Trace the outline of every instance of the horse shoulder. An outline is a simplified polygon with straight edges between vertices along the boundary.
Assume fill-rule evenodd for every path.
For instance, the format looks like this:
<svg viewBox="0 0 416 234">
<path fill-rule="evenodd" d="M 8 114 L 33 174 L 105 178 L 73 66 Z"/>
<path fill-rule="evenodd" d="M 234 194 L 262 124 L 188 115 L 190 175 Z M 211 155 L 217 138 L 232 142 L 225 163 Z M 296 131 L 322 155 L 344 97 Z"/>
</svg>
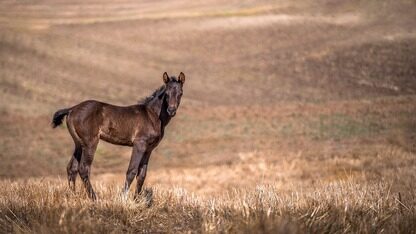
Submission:
<svg viewBox="0 0 416 234">
<path fill-rule="evenodd" d="M 157 121 L 153 119 L 146 115 L 144 115 L 143 117 L 142 115 L 141 123 L 137 132 L 135 136 L 135 142 L 146 142 L 147 146 L 153 147 L 157 145 L 160 141 L 162 137 L 162 133 L 160 128 L 158 125 Z"/>
</svg>

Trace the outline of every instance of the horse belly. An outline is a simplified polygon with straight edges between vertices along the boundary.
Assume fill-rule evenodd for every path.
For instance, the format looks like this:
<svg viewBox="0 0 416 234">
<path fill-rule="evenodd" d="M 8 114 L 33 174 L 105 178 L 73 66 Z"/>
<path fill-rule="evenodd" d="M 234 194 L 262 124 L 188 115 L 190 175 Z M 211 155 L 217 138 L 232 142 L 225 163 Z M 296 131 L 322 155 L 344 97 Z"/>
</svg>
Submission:
<svg viewBox="0 0 416 234">
<path fill-rule="evenodd" d="M 133 145 L 132 138 L 133 132 L 132 134 L 131 129 L 123 129 L 111 128 L 106 127 L 108 128 L 102 128 L 100 132 L 100 139 L 113 144 L 122 145 L 132 146 Z"/>
</svg>

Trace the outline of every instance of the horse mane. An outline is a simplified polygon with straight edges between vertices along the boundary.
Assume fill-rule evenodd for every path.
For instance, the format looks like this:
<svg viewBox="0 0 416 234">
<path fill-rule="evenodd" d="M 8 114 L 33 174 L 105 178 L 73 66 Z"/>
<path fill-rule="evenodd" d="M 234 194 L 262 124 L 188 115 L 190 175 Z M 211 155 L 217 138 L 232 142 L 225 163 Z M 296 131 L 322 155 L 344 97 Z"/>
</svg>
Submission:
<svg viewBox="0 0 416 234">
<path fill-rule="evenodd" d="M 157 97 L 158 97 L 164 93 L 166 89 L 166 87 L 167 86 L 163 85 L 157 89 L 150 95 L 138 101 L 138 104 L 146 105 L 152 100 Z"/>
</svg>

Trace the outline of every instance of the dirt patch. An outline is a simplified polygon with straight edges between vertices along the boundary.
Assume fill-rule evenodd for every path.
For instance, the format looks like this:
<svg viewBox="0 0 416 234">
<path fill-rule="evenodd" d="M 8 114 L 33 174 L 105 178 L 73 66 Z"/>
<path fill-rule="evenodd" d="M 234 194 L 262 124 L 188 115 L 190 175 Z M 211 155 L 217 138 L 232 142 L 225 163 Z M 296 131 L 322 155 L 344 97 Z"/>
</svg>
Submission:
<svg viewBox="0 0 416 234">
<path fill-rule="evenodd" d="M 197 25 L 195 28 L 200 30 L 225 29 L 245 28 L 249 27 L 253 28 L 258 27 L 264 27 L 276 25 L 291 25 L 295 26 L 298 24 L 323 24 L 344 25 L 351 26 L 359 24 L 362 20 L 360 15 L 356 14 L 349 14 L 333 16 L 300 15 L 284 14 L 275 14 L 271 15 L 258 15 L 254 16 L 234 17 L 222 17 L 213 19 L 209 19 L 202 23 Z"/>
</svg>

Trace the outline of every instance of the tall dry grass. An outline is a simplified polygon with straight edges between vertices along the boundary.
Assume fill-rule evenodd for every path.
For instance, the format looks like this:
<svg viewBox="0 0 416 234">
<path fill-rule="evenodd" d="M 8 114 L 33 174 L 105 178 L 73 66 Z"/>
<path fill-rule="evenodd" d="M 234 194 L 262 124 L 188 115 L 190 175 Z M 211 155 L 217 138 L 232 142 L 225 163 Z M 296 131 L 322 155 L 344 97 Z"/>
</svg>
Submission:
<svg viewBox="0 0 416 234">
<path fill-rule="evenodd" d="M 155 187 L 147 190 L 147 196 L 135 203 L 131 198 L 124 200 L 120 194 L 119 187 L 111 184 L 95 184 L 100 198 L 96 203 L 88 200 L 82 190 L 74 193 L 67 189 L 65 182 L 57 179 L 33 179 L 22 182 L 1 181 L 0 186 L 0 231 L 4 233 L 8 232 L 21 233 L 29 232 L 38 233 L 66 233 L 85 232 L 89 233 L 130 232 L 192 232 L 201 232 L 214 233 L 223 232 L 246 233 L 302 233 L 306 232 L 317 233 L 399 233 L 413 233 L 416 229 L 416 209 L 415 188 L 407 190 L 406 194 L 395 194 L 391 192 L 391 186 L 388 182 L 370 183 L 357 183 L 350 180 L 341 180 L 327 184 L 321 183 L 316 184 L 315 188 L 304 191 L 292 186 L 291 192 L 282 192 L 270 185 L 259 185 L 254 188 L 234 189 L 209 197 L 198 196 L 180 188 L 163 188 Z"/>
</svg>

